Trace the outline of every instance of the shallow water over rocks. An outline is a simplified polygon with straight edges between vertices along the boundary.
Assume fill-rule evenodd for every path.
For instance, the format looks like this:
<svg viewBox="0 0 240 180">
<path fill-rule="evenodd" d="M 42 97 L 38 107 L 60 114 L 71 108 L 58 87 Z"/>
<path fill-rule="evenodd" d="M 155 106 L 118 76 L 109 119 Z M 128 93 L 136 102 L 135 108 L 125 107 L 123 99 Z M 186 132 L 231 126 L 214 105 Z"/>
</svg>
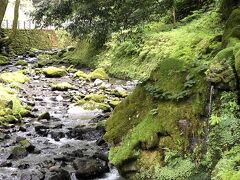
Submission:
<svg viewBox="0 0 240 180">
<path fill-rule="evenodd" d="M 0 128 L 0 179 L 13 180 L 66 180 L 85 179 L 108 180 L 118 180 L 122 179 L 115 168 L 110 165 L 108 161 L 108 147 L 102 137 L 104 133 L 103 123 L 109 116 L 113 108 L 104 111 L 99 109 L 90 110 L 86 110 L 79 106 L 74 106 L 74 96 L 84 96 L 92 93 L 105 95 L 107 101 L 115 97 L 110 91 L 116 89 L 123 89 L 129 92 L 134 88 L 136 82 L 117 80 L 90 82 L 83 80 L 75 79 L 73 74 L 69 73 L 65 76 L 61 78 L 46 78 L 44 75 L 35 73 L 34 68 L 37 58 L 30 58 L 24 57 L 28 64 L 30 81 L 24 84 L 20 91 L 19 96 L 24 103 L 31 107 L 31 112 L 28 116 L 24 118 L 21 124 L 11 124 Z M 52 91 L 50 84 L 56 82 L 68 82 L 75 87 L 67 91 Z M 1 72 L 9 72 L 19 70 L 22 66 L 13 66 L 18 58 L 12 60 L 12 64 L 1 68 Z M 98 87 L 104 84 L 105 88 Z M 42 118 L 38 117 L 42 114 Z M 23 146 L 25 148 L 18 148 Z"/>
</svg>

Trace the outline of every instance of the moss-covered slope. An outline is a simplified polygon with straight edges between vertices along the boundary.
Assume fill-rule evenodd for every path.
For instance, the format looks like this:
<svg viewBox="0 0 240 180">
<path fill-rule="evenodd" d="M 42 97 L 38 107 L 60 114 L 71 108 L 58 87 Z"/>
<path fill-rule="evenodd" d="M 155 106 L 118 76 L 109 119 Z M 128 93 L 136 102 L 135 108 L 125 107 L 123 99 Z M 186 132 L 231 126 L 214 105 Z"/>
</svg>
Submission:
<svg viewBox="0 0 240 180">
<path fill-rule="evenodd" d="M 45 30 L 41 30 L 33 29 L 31 30 L 18 30 L 16 36 L 13 41 L 13 42 L 10 46 L 14 53 L 24 53 L 29 50 L 34 48 L 37 49 L 45 49 L 58 48 L 62 48 L 66 47 L 72 43 L 72 41 L 70 37 L 63 31 Z M 9 30 L 3 30 L 8 34 L 12 32 Z"/>
<path fill-rule="evenodd" d="M 236 159 L 239 155 L 234 146 L 239 145 L 238 139 L 239 135 L 239 120 L 237 99 L 239 92 L 235 97 L 235 91 L 239 91 L 239 37 L 237 29 L 240 23 L 239 18 L 239 9 L 235 9 L 229 18 L 222 39 L 221 30 L 222 26 L 216 13 L 210 12 L 191 22 L 174 29 L 168 29 L 152 32 L 144 32 L 139 38 L 143 36 L 144 41 L 140 47 L 135 44 L 128 44 L 133 40 L 128 40 L 122 43 L 111 45 L 109 51 L 104 53 L 105 65 L 110 65 L 108 70 L 113 73 L 145 79 L 142 83 L 138 85 L 134 92 L 117 107 L 107 122 L 105 138 L 111 145 L 110 154 L 110 161 L 118 167 L 123 175 L 131 179 L 210 179 L 208 178 L 223 179 L 229 175 L 234 178 L 239 177 L 236 173 L 240 170 L 236 167 Z M 215 100 L 211 116 L 210 99 Z M 210 89 L 215 89 L 214 97 Z M 229 95 L 226 91 L 233 91 Z M 225 159 L 229 156 L 230 160 Z M 226 166 L 226 170 L 222 169 Z"/>
</svg>

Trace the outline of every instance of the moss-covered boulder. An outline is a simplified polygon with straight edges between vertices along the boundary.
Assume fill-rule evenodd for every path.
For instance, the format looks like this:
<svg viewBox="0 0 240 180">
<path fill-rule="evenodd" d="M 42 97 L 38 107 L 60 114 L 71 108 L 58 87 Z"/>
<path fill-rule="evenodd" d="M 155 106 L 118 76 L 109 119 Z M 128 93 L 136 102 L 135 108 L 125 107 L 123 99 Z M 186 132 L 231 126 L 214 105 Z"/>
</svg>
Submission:
<svg viewBox="0 0 240 180">
<path fill-rule="evenodd" d="M 13 148 L 12 149 L 10 156 L 9 155 L 8 159 L 18 159 L 23 158 L 29 154 L 27 153 L 30 153 L 34 151 L 35 147 L 35 146 L 32 145 L 27 139 L 19 137 L 20 138 L 18 142 L 18 138 L 17 141 L 17 145 Z"/>
<path fill-rule="evenodd" d="M 233 52 L 233 48 L 231 47 L 224 49 L 217 54 L 210 65 L 208 70 L 206 71 L 207 79 L 210 82 L 220 87 L 221 86 L 225 88 L 226 89 L 235 89 L 236 87 L 235 75 L 234 68 L 235 58 Z"/>
<path fill-rule="evenodd" d="M 16 65 L 25 66 L 27 66 L 29 64 L 25 61 L 27 60 L 18 60 L 16 63 Z"/>
<path fill-rule="evenodd" d="M 25 147 L 21 146 L 16 146 L 12 149 L 11 154 L 8 158 L 9 159 L 19 159 L 27 156 L 28 154 L 28 153 Z"/>
<path fill-rule="evenodd" d="M 54 55 L 46 54 L 41 54 L 37 56 L 38 60 L 37 64 L 39 68 L 41 68 L 45 66 L 53 64 L 55 62 L 56 62 L 57 59 L 56 58 Z"/>
<path fill-rule="evenodd" d="M 9 58 L 0 54 L 0 66 L 9 64 L 10 60 L 9 62 Z"/>
<path fill-rule="evenodd" d="M 128 92 L 126 90 L 122 89 L 115 89 L 113 90 L 109 93 L 117 97 L 121 97 L 124 98 L 128 96 Z"/>
<path fill-rule="evenodd" d="M 82 71 L 78 71 L 75 73 L 75 77 L 77 77 L 77 78 L 85 80 L 88 79 L 88 74 L 87 74 Z"/>
<path fill-rule="evenodd" d="M 223 85 L 224 89 L 229 89 L 229 88 L 233 90 L 237 88 L 237 78 L 240 77 L 240 66 L 239 53 L 238 53 L 240 49 L 240 8 L 234 10 L 233 11 L 227 21 L 223 37 L 223 45 L 224 49 L 221 50 L 215 57 L 212 61 L 210 65 L 209 70 L 206 72 L 208 81 L 221 86 Z"/>
<path fill-rule="evenodd" d="M 106 131 L 105 138 L 111 145 L 109 156 L 111 162 L 119 167 L 121 173 L 126 175 L 129 173 L 133 173 L 141 167 L 149 168 L 149 164 L 153 166 L 162 161 L 161 159 L 165 157 L 164 149 L 169 149 L 172 151 L 178 151 L 180 155 L 190 153 L 191 139 L 194 135 L 195 143 L 193 149 L 201 145 L 201 135 L 197 133 L 204 129 L 203 117 L 200 115 L 204 113 L 208 95 L 208 88 L 207 84 L 202 77 L 202 72 L 198 72 L 196 69 L 182 61 L 174 59 L 168 59 L 160 63 L 158 68 L 152 73 L 151 77 L 136 88 L 132 94 L 116 107 L 113 113 L 106 123 Z M 135 171 L 128 172 L 130 166 L 134 166 Z"/>
<path fill-rule="evenodd" d="M 234 10 L 233 11 L 230 16 L 227 22 L 226 28 L 225 29 L 223 37 L 223 42 L 224 46 L 230 46 L 235 45 L 236 41 L 239 41 L 240 39 L 240 8 Z"/>
<path fill-rule="evenodd" d="M 9 72 L 0 74 L 0 82 L 8 83 L 12 83 L 16 82 L 20 83 L 24 83 L 30 80 L 28 76 L 23 73 L 25 72 L 21 71 L 17 71 L 13 72 Z"/>
<path fill-rule="evenodd" d="M 114 108 L 122 102 L 119 100 L 111 100 L 110 102 L 109 100 L 109 105 Z"/>
<path fill-rule="evenodd" d="M 87 101 L 83 99 L 81 100 L 80 100 L 76 103 L 74 104 L 80 106 L 84 109 L 87 110 L 92 110 L 99 109 L 105 111 L 109 110 L 111 108 L 108 104 L 104 103 L 101 103 L 90 100 L 91 101 Z"/>
<path fill-rule="evenodd" d="M 51 88 L 54 92 L 55 90 L 60 91 L 67 91 L 69 89 L 73 89 L 73 87 L 70 83 L 66 82 L 62 82 L 60 83 L 55 83 L 51 85 Z"/>
<path fill-rule="evenodd" d="M 54 77 L 62 77 L 66 75 L 67 74 L 65 68 L 59 68 L 51 66 L 52 67 L 43 68 L 42 72 L 43 72 L 46 77 L 51 77 L 49 78 Z"/>
<path fill-rule="evenodd" d="M 17 92 L 12 89 L 6 87 L 2 84 L 0 84 L 0 123 L 1 124 L 8 122 L 14 121 L 28 113 L 28 111 L 22 104 L 19 98 L 17 97 L 16 93 Z"/>
<path fill-rule="evenodd" d="M 105 98 L 105 96 L 104 95 L 96 94 L 90 94 L 84 97 L 86 98 L 83 99 L 87 100 L 90 100 L 101 103 L 102 102 L 104 102 Z"/>
<path fill-rule="evenodd" d="M 89 79 L 94 80 L 96 79 L 107 80 L 109 79 L 109 77 L 103 68 L 99 68 L 95 70 L 88 75 L 89 77 Z"/>
</svg>

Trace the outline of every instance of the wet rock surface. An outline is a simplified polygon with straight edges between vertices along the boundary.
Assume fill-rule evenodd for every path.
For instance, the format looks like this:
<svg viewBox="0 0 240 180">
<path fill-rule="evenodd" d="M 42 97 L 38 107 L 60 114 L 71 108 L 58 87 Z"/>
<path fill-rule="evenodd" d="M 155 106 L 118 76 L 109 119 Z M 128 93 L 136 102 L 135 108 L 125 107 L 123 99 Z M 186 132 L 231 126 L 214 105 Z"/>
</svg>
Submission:
<svg viewBox="0 0 240 180">
<path fill-rule="evenodd" d="M 1 72 L 12 72 L 24 68 L 20 65 L 14 66 L 19 59 L 24 59 L 28 64 L 27 71 L 31 81 L 24 84 L 19 91 L 19 96 L 23 103 L 30 107 L 30 113 L 23 119 L 21 123 L 15 124 L 15 123 L 0 127 L 0 179 L 13 180 L 65 180 L 88 179 L 116 180 L 121 178 L 115 168 L 110 167 L 107 155 L 108 147 L 103 139 L 104 129 L 103 123 L 109 116 L 114 107 L 110 102 L 115 100 L 121 95 L 112 92 L 124 91 L 125 94 L 133 89 L 136 83 L 113 79 L 107 80 L 101 80 L 97 79 L 92 81 L 76 78 L 73 73 L 66 73 L 62 78 L 53 77 L 49 78 L 35 69 L 37 62 L 37 53 L 36 57 L 20 56 L 11 60 L 12 64 L 0 67 Z M 100 94 L 105 98 L 100 101 L 109 107 L 104 109 L 93 108 L 85 109 L 80 105 L 73 105 L 90 94 Z M 52 90 L 51 85 L 52 83 L 68 82 L 76 88 L 71 88 L 64 91 Z M 105 107 L 100 102 L 97 107 Z"/>
</svg>

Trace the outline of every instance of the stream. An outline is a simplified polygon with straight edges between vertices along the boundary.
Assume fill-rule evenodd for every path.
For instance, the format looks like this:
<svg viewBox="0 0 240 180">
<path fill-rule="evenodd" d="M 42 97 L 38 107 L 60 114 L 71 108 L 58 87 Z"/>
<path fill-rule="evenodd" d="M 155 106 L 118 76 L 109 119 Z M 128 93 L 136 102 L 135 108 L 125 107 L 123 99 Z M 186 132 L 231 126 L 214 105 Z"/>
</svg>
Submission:
<svg viewBox="0 0 240 180">
<path fill-rule="evenodd" d="M 109 92 L 115 89 L 122 89 L 131 92 L 136 85 L 136 81 L 126 81 L 115 79 L 108 81 L 104 81 L 98 80 L 91 82 L 74 78 L 74 74 L 70 73 L 62 78 L 47 78 L 42 74 L 36 74 L 34 69 L 38 60 L 36 57 L 31 58 L 27 56 L 19 56 L 12 59 L 11 64 L 0 68 L 1 72 L 12 72 L 23 68 L 15 65 L 16 61 L 20 59 L 25 59 L 28 63 L 30 81 L 24 84 L 19 93 L 19 97 L 23 103 L 31 107 L 31 113 L 24 117 L 21 124 L 13 123 L 0 128 L 0 180 L 70 180 L 83 179 L 106 180 L 122 180 L 117 170 L 108 162 L 108 151 L 109 147 L 103 139 L 104 130 L 103 123 L 110 115 L 113 108 L 110 108 L 104 111 L 98 109 L 90 110 L 86 110 L 79 106 L 74 106 L 74 96 L 84 96 L 91 93 L 100 94 L 104 94 L 108 101 L 116 97 Z M 74 86 L 74 88 L 66 91 L 53 91 L 49 85 L 54 82 L 68 82 Z M 25 142 L 27 151 L 17 151 L 12 150 L 21 142 Z M 42 118 L 38 118 L 41 114 Z"/>
</svg>

